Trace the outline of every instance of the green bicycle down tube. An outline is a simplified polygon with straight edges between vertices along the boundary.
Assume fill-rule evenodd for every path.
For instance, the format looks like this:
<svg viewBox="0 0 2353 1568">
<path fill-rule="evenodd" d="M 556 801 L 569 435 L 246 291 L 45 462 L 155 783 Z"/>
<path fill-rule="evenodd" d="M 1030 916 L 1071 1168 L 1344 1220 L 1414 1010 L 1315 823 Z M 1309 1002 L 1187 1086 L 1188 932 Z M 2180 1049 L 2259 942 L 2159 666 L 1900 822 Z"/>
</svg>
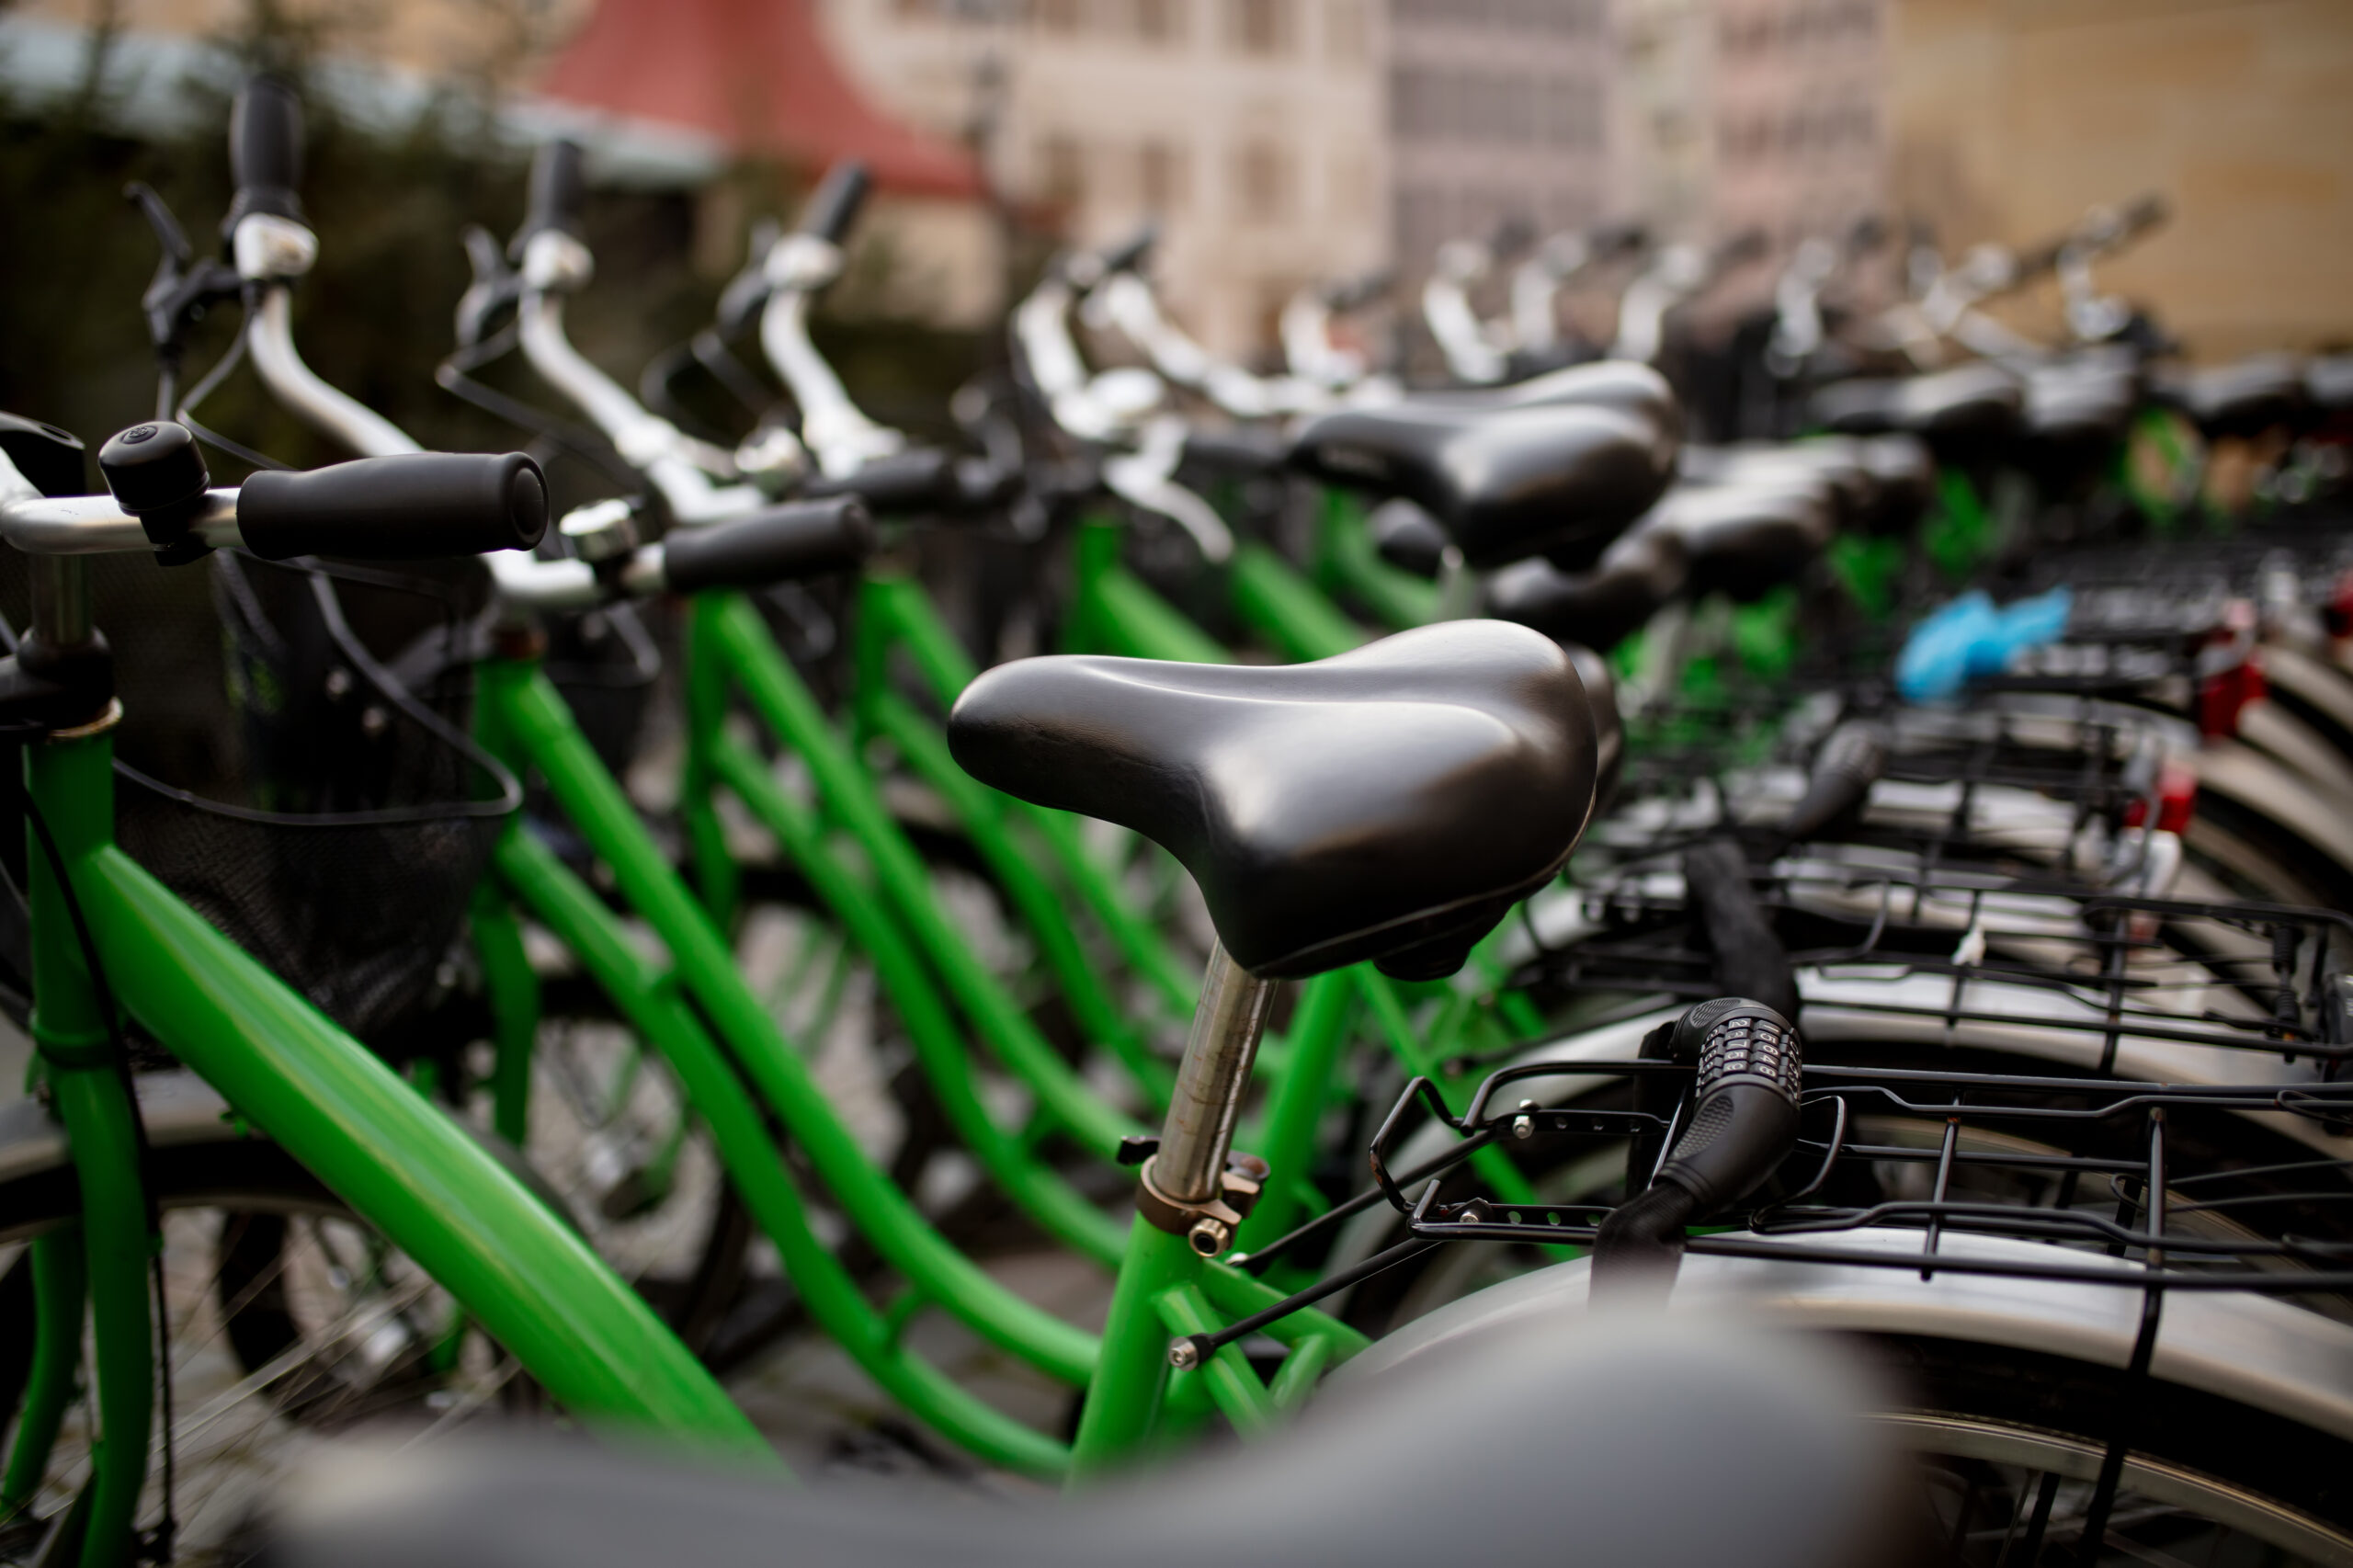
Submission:
<svg viewBox="0 0 2353 1568">
<path fill-rule="evenodd" d="M 690 773 L 702 779 L 706 799 L 723 785 L 776 836 L 780 849 L 838 918 L 851 941 L 867 954 L 906 1028 L 938 1106 L 993 1181 L 1051 1235 L 1108 1267 L 1116 1264 L 1122 1244 L 1120 1227 L 994 1120 L 981 1096 L 962 1032 L 897 918 L 836 851 L 825 824 L 779 783 L 765 759 L 726 733 L 729 685 L 724 661 L 705 652 L 688 658 L 688 717 Z M 709 622 L 697 621 L 689 638 L 699 635 Z"/>
<path fill-rule="evenodd" d="M 642 1037 L 655 1042 L 711 1138 L 730 1181 L 777 1250 L 784 1271 L 818 1326 L 910 1415 L 987 1461 L 1040 1476 L 1056 1476 L 1067 1467 L 1067 1449 L 995 1410 L 904 1346 L 899 1322 L 874 1308 L 856 1280 L 814 1233 L 804 1200 L 758 1106 L 665 968 L 642 951 L 603 899 L 518 823 L 503 833 L 494 853 L 496 878 L 574 953 Z"/>
<path fill-rule="evenodd" d="M 483 970 L 483 986 L 493 1022 L 494 1053 L 493 1077 L 493 1131 L 514 1148 L 526 1148 L 529 1141 L 531 1071 L 541 1012 L 541 985 L 526 952 L 521 927 L 507 905 L 486 882 L 477 886 L 468 919 L 473 947 Z"/>
<path fill-rule="evenodd" d="M 1074 543 L 1074 590 L 1063 631 L 1064 652 L 1094 652 L 1193 663 L 1231 663 L 1231 654 L 1124 565 L 1120 558 L 1123 531 L 1116 521 L 1092 517 L 1079 524 Z"/>
<path fill-rule="evenodd" d="M 441 1284 L 565 1407 L 585 1421 L 643 1427 L 722 1450 L 768 1457 L 768 1448 L 733 1403 L 631 1289 L 467 1132 L 410 1090 L 376 1056 L 345 1034 L 116 847 L 86 849 L 74 877 L 121 1003 L 167 1047 Z"/>
<path fill-rule="evenodd" d="M 1360 603 L 1378 621 L 1394 631 L 1428 623 L 1437 617 L 1440 600 L 1439 585 L 1394 566 L 1380 557 L 1371 537 L 1365 509 L 1355 496 L 1336 487 L 1324 487 L 1318 528 L 1314 580 L 1326 593 Z"/>
<path fill-rule="evenodd" d="M 938 727 L 897 693 L 886 691 L 867 699 L 880 734 L 892 744 L 915 774 L 944 797 L 992 869 L 1063 985 L 1063 998 L 1085 1035 L 1111 1052 L 1146 1098 L 1145 1111 L 1154 1115 L 1165 1109 L 1176 1077 L 1171 1064 L 1154 1056 L 1142 1030 L 1126 1016 L 1074 931 L 1059 893 L 1017 846 L 997 802 L 1005 799 L 975 780 L 956 763 Z"/>
<path fill-rule="evenodd" d="M 951 705 L 977 674 L 972 660 L 940 618 L 919 584 L 902 576 L 870 572 L 860 585 L 858 620 L 856 704 L 859 737 L 883 731 L 881 704 L 892 696 L 890 655 L 893 648 L 904 648 L 924 685 L 943 709 Z M 1134 909 L 1112 873 L 1097 864 L 1082 841 L 1079 818 L 989 791 L 988 797 L 1037 832 L 1059 869 L 1131 969 L 1148 983 L 1173 1020 L 1188 1020 L 1198 992 L 1198 962 L 1180 957 L 1153 920 Z"/>
<path fill-rule="evenodd" d="M 1118 1225 L 995 1122 L 981 1096 L 961 1032 L 904 935 L 863 882 L 832 852 L 813 814 L 779 784 L 763 758 L 734 740 L 713 733 L 699 742 L 712 750 L 715 774 L 774 835 L 783 851 L 842 922 L 851 939 L 869 955 L 914 1045 L 934 1096 L 961 1141 L 999 1187 L 1054 1238 L 1108 1266 L 1117 1265 L 1121 1243 Z"/>
<path fill-rule="evenodd" d="M 1131 1222 L 1129 1244 L 1107 1321 L 1100 1367 L 1082 1411 L 1074 1451 L 1074 1468 L 1081 1475 L 1100 1471 L 1142 1454 L 1152 1439 L 1170 1374 L 1169 1343 L 1176 1332 L 1200 1332 L 1212 1315 L 1232 1322 L 1278 1304 L 1283 1293 L 1223 1265 L 1199 1257 L 1186 1239 L 1160 1229 L 1140 1216 Z M 1320 1312 L 1307 1308 L 1273 1322 L 1264 1333 L 1320 1366 L 1354 1356 L 1370 1343 L 1364 1335 Z M 1232 1393 L 1255 1388 L 1258 1377 L 1235 1344 L 1220 1351 L 1211 1363 Z M 1249 1411 L 1267 1397 L 1262 1387 L 1236 1402 L 1216 1401 L 1239 1426 L 1250 1425 Z M 1170 1327 L 1171 1297 L 1199 1317 L 1179 1331 Z"/>
<path fill-rule="evenodd" d="M 720 658 L 755 714 L 809 767 L 824 804 L 870 856 L 879 882 L 958 1003 L 1000 1062 L 1036 1095 L 1041 1111 L 1097 1158 L 1114 1158 L 1122 1140 L 1143 1130 L 1093 1092 L 970 949 L 937 900 L 926 867 L 888 812 L 870 778 L 778 648 L 750 602 L 738 594 L 699 596 L 692 614 L 710 622 L 692 645 Z"/>
<path fill-rule="evenodd" d="M 1257 542 L 1245 540 L 1238 545 L 1228 569 L 1228 588 L 1239 614 L 1289 660 L 1305 662 L 1333 656 L 1363 645 L 1370 635 L 1337 608 L 1316 585 L 1275 551 Z"/>
<path fill-rule="evenodd" d="M 97 1421 L 82 1556 L 85 1565 L 127 1562 L 146 1472 L 156 1369 L 149 1273 L 155 1245 L 131 1101 L 99 992 L 87 969 L 64 889 L 38 835 L 27 845 L 34 997 L 31 1033 L 54 1109 L 65 1131 L 80 1189 L 84 1269 L 87 1285 Z M 97 733 L 27 746 L 24 766 L 28 798 L 51 830 L 60 859 L 70 872 L 81 855 L 110 835 L 113 808 L 110 740 L 102 727 Z M 74 1339 L 80 1340 L 77 1301 Z"/>
<path fill-rule="evenodd" d="M 35 1300 L 34 1344 L 17 1427 L 4 1479 L 0 1479 L 0 1522 L 12 1521 L 35 1499 L 65 1414 L 74 1394 L 86 1306 L 86 1256 L 82 1232 L 67 1226 L 33 1238 L 28 1246 Z"/>
<path fill-rule="evenodd" d="M 766 1104 L 780 1119 L 854 1225 L 918 1289 L 988 1341 L 1070 1382 L 1083 1382 L 1091 1372 L 1096 1339 L 1012 1293 L 941 1236 L 867 1155 L 833 1109 L 807 1065 L 736 969 L 725 940 L 676 874 L 536 662 L 497 658 L 482 666 L 478 700 L 482 738 L 512 767 L 537 770 L 574 829 L 611 872 L 621 895 L 667 949 L 678 976 Z"/>
</svg>

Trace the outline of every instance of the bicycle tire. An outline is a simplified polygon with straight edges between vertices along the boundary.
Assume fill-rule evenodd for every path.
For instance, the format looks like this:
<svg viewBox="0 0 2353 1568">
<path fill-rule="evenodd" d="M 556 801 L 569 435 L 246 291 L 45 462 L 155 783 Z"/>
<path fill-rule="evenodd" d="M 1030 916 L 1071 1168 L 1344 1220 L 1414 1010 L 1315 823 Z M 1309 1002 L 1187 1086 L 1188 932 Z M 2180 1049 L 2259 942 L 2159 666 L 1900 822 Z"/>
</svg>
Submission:
<svg viewBox="0 0 2353 1568">
<path fill-rule="evenodd" d="M 2062 1477 L 2053 1502 L 2084 1503 L 2112 1437 L 2125 1437 L 2130 1451 L 2103 1552 L 2067 1559 L 2086 1562 L 2166 1561 L 2131 1555 L 2152 1531 L 2177 1532 L 2164 1550 L 2191 1561 L 2237 1561 L 2216 1531 L 2252 1539 L 2295 1562 L 2353 1561 L 2353 1444 L 2290 1417 L 2231 1398 L 2152 1378 L 2129 1392 L 2127 1372 L 2052 1353 L 1950 1339 L 1890 1335 L 1852 1338 L 1896 1392 L 1882 1420 L 1933 1479 L 1984 1466 Z M 1968 1517 L 1940 1518 L 1948 1543 L 1981 1548 L 1950 1551 L 1946 1561 L 1994 1563 L 2031 1524 L 2029 1510 L 2040 1487 L 2002 1484 L 2019 1507 L 2001 1528 L 1970 1535 Z M 2044 1541 L 2080 1544 L 2082 1520 L 2054 1506 Z M 2214 1554 L 2181 1551 L 2180 1532 L 2197 1535 Z M 2203 1517 L 2202 1525 L 2177 1517 L 2185 1507 Z M 2130 1415 L 2130 1431 L 2116 1431 L 2120 1412 Z"/>
<path fill-rule="evenodd" d="M 239 1535 L 254 1494 L 296 1450 L 375 1428 L 384 1420 L 456 1424 L 475 1411 L 510 1415 L 540 1406 L 538 1388 L 463 1318 L 437 1286 L 390 1248 L 366 1251 L 369 1278 L 348 1283 L 385 1287 L 368 1317 L 327 1315 L 337 1251 L 297 1260 L 289 1234 L 335 1228 L 347 1244 L 381 1245 L 381 1238 L 278 1144 L 238 1130 L 188 1074 L 142 1080 L 152 1148 L 147 1180 L 165 1230 L 175 1411 L 176 1561 L 239 1561 Z M 28 1242 L 76 1222 L 80 1187 L 63 1136 L 30 1100 L 0 1108 L 0 1422 L 14 1418 L 26 1392 L 34 1347 Z M 23 1514 L 0 1521 L 0 1560 L 40 1545 L 86 1460 L 88 1424 L 70 1413 L 40 1490 Z M 233 1430 L 224 1449 L 213 1429 L 258 1399 L 275 1400 L 248 1437 Z M 443 1327 L 460 1348 L 456 1365 L 436 1370 L 435 1344 L 413 1331 L 420 1321 Z M 159 1495 L 158 1466 L 152 1464 L 142 1521 L 153 1518 Z M 491 1358 L 484 1386 L 464 1383 L 485 1358 Z M 315 1358 L 298 1357 L 307 1334 L 321 1335 Z"/>
</svg>

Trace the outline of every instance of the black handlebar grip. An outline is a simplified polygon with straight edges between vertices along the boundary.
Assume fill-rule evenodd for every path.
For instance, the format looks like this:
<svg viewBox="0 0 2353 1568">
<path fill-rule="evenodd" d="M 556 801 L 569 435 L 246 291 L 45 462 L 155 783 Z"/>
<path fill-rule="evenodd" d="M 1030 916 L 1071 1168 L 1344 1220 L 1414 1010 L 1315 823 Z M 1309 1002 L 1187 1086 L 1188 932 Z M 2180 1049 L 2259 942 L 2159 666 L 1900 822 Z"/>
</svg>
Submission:
<svg viewBox="0 0 2353 1568">
<path fill-rule="evenodd" d="M 300 222 L 303 216 L 297 193 L 302 173 L 303 121 L 300 100 L 290 85 L 274 76 L 259 74 L 246 80 L 233 101 L 230 130 L 230 161 L 235 194 L 222 230 L 227 234 L 247 214 L 265 213 Z"/>
<path fill-rule="evenodd" d="M 994 511 L 1012 504 L 1022 489 L 1025 477 L 1017 464 L 998 462 L 985 458 L 961 458 L 955 465 L 958 495 L 956 510 L 964 514 Z"/>
<path fill-rule="evenodd" d="M 1806 793 L 1792 808 L 1781 829 L 1788 841 L 1795 842 L 1814 836 L 1855 810 L 1865 801 L 1873 783 L 1884 774 L 1889 756 L 1889 738 L 1883 727 L 1869 721 L 1851 720 L 1837 726 L 1818 749 Z"/>
<path fill-rule="evenodd" d="M 1725 994 L 1754 997 L 1785 1016 L 1796 1013 L 1800 1002 L 1789 954 L 1767 918 L 1749 878 L 1747 861 L 1737 845 L 1721 837 L 1694 846 L 1682 858 L 1688 901 L 1698 916 L 1716 961 L 1715 980 Z"/>
<path fill-rule="evenodd" d="M 1147 222 L 1125 241 L 1097 254 L 1097 260 L 1104 277 L 1135 269 L 1141 266 L 1157 244 L 1160 236 L 1157 222 Z"/>
<path fill-rule="evenodd" d="M 1638 222 L 1621 222 L 1603 225 L 1590 232 L 1587 237 L 1588 252 L 1597 259 L 1608 259 L 1628 256 L 1644 249 L 1651 244 L 1647 226 Z"/>
<path fill-rule="evenodd" d="M 1726 272 L 1762 258 L 1770 248 L 1770 239 L 1763 229 L 1752 226 L 1742 230 L 1722 242 L 1716 248 L 1710 258 L 1711 271 L 1717 273 Z"/>
<path fill-rule="evenodd" d="M 534 547 L 545 531 L 550 513 L 544 478 L 536 461 L 522 454 L 420 453 L 358 460 L 308 472 L 263 472 L 247 478 L 240 491 L 236 520 L 245 546 L 253 554 L 273 561 L 310 553 L 368 560 L 425 560 Z"/>
<path fill-rule="evenodd" d="M 839 246 L 854 223 L 870 190 L 872 178 L 867 165 L 858 159 L 848 159 L 835 163 L 814 189 L 801 213 L 798 232 Z"/>
<path fill-rule="evenodd" d="M 1184 436 L 1182 462 L 1209 470 L 1220 478 L 1249 479 L 1272 474 L 1282 467 L 1286 449 L 1280 437 L 1271 432 L 1245 426 L 1220 430 L 1190 430 Z"/>
<path fill-rule="evenodd" d="M 2165 222 L 2170 218 L 2171 209 L 2167 197 L 2158 192 L 2148 192 L 2126 204 L 2118 214 L 2119 240 L 2130 237 Z"/>
<path fill-rule="evenodd" d="M 663 540 L 665 583 L 672 592 L 686 594 L 718 588 L 751 588 L 856 568 L 872 549 L 873 535 L 869 510 L 857 495 L 789 503 L 710 527 L 673 531 Z"/>
<path fill-rule="evenodd" d="M 1328 284 L 1320 292 L 1327 309 L 1336 313 L 1347 313 L 1369 306 L 1391 293 L 1395 287 L 1396 276 L 1392 268 L 1380 268 L 1357 278 Z"/>
<path fill-rule="evenodd" d="M 871 460 L 848 475 L 813 481 L 802 493 L 811 497 L 853 496 L 862 500 L 874 514 L 900 517 L 935 513 L 955 508 L 961 502 L 961 491 L 953 454 L 937 448 L 916 446 Z"/>
<path fill-rule="evenodd" d="M 518 247 L 539 233 L 551 229 L 579 238 L 579 222 L 585 196 L 584 154 L 579 144 L 567 139 L 544 143 L 534 158 L 528 180 L 526 218 L 515 242 Z"/>
</svg>

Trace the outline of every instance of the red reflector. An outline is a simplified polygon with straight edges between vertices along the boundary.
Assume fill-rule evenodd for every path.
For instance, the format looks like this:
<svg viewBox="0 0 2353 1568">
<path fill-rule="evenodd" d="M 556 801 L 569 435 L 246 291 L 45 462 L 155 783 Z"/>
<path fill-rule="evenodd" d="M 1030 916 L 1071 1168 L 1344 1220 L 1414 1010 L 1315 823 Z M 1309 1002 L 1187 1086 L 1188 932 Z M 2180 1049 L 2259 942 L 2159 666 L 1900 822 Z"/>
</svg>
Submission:
<svg viewBox="0 0 2353 1568">
<path fill-rule="evenodd" d="M 2353 634 L 2353 568 L 2340 574 L 2329 601 L 2323 612 L 2324 623 L 2331 636 L 2341 638 Z"/>
<path fill-rule="evenodd" d="M 2186 831 L 2194 813 L 2198 784 L 2195 770 L 2178 762 L 2167 762 L 2161 769 L 2156 788 L 2157 830 L 2178 835 Z M 2146 801 L 2137 799 L 2127 805 L 2123 821 L 2127 827 L 2141 827 L 2147 817 Z"/>
<path fill-rule="evenodd" d="M 2209 676 L 2200 684 L 2198 699 L 2198 722 L 2202 733 L 2212 739 L 2236 736 L 2244 709 L 2265 696 L 2267 687 L 2262 669 L 2252 651 L 2243 662 Z"/>
</svg>

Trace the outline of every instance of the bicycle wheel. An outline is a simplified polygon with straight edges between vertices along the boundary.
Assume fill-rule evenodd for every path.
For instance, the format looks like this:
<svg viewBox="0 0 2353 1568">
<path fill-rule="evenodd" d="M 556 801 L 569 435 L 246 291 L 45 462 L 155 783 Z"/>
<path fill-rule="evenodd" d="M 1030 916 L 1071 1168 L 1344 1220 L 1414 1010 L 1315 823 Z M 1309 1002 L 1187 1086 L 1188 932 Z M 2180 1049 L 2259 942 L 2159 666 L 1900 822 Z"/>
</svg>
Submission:
<svg viewBox="0 0 2353 1568">
<path fill-rule="evenodd" d="M 153 1149 L 149 1178 L 163 1226 L 170 1376 L 175 1551 L 183 1563 L 237 1560 L 237 1532 L 252 1504 L 288 1465 L 320 1444 L 361 1433 L 433 1436 L 489 1415 L 511 1417 L 538 1407 L 538 1390 L 513 1359 L 468 1322 L 449 1295 L 272 1142 L 240 1135 L 222 1119 L 223 1104 L 187 1073 L 142 1079 L 142 1103 Z M 0 1111 L 0 1381 L 12 1420 L 20 1412 L 34 1352 L 31 1244 L 78 1223 L 79 1190 L 61 1137 L 31 1101 Z M 86 1376 L 74 1392 L 46 1468 L 28 1502 L 0 1523 L 0 1561 L 32 1554 L 75 1496 L 89 1471 L 93 1420 Z M 144 1528 L 164 1517 L 163 1445 L 168 1439 L 159 1408 L 141 1519 Z"/>
<path fill-rule="evenodd" d="M 2084 1537 L 2126 1378 L 2121 1371 L 2054 1355 L 1955 1339 L 1867 1335 L 1862 1347 L 1905 1392 L 1879 1421 L 1913 1455 L 1920 1475 L 1920 1501 L 1944 1562 L 1969 1565 L 2061 1561 L 2082 1565 L 2165 1562 L 2301 1564 L 2353 1562 L 2353 1445 L 2288 1417 L 2218 1395 L 2150 1380 L 2131 1414 L 2130 1447 L 2099 1544 L 2087 1551 Z"/>
</svg>

